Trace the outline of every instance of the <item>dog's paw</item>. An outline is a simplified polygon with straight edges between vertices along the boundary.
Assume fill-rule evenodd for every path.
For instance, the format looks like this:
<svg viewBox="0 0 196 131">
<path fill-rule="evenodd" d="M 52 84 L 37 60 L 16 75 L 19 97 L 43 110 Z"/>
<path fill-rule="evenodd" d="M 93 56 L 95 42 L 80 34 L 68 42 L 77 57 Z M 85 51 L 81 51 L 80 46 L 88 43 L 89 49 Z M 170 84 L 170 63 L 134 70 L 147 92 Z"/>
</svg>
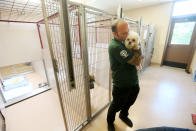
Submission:
<svg viewBox="0 0 196 131">
<path fill-rule="evenodd" d="M 144 56 L 142 55 L 141 54 L 140 59 L 144 59 Z"/>
</svg>

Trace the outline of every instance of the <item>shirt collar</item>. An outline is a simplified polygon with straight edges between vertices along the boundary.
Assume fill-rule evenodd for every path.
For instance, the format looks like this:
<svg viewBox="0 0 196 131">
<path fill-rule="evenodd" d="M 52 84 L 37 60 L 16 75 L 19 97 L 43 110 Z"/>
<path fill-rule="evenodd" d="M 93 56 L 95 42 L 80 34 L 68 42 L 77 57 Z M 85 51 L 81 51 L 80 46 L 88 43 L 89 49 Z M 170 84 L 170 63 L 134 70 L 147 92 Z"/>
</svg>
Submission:
<svg viewBox="0 0 196 131">
<path fill-rule="evenodd" d="M 114 38 L 112 39 L 116 41 L 119 43 L 124 45 L 124 41 L 122 41 L 122 42 Z"/>
</svg>

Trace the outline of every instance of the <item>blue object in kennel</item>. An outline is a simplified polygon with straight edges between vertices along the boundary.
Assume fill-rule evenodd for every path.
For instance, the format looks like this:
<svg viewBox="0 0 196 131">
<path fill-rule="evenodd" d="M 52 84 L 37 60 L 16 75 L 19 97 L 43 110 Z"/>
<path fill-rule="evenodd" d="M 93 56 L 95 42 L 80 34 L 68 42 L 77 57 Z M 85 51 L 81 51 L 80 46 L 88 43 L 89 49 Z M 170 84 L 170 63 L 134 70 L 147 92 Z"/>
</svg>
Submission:
<svg viewBox="0 0 196 131">
<path fill-rule="evenodd" d="M 196 83 L 196 71 L 195 69 L 194 76 L 194 80 Z"/>
<path fill-rule="evenodd" d="M 193 131 L 195 130 L 186 129 L 182 128 L 170 127 L 152 127 L 154 128 L 140 129 L 135 131 Z"/>
</svg>

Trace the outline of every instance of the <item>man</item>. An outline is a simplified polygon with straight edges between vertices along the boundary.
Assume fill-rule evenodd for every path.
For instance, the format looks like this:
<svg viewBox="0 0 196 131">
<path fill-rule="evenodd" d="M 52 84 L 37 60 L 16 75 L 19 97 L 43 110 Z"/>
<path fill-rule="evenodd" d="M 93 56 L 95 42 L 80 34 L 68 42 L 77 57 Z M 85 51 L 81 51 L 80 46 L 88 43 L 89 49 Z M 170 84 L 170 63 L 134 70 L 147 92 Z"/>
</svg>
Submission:
<svg viewBox="0 0 196 131">
<path fill-rule="evenodd" d="M 132 127 L 133 125 L 132 121 L 128 118 L 128 111 L 131 105 L 133 105 L 138 95 L 139 91 L 139 83 L 137 74 L 137 70 L 136 66 L 138 66 L 141 62 L 140 58 L 140 54 L 130 52 L 125 46 L 123 42 L 124 42 L 129 32 L 128 25 L 125 21 L 121 19 L 116 19 L 112 24 L 112 32 L 114 37 L 111 42 L 108 49 L 109 53 L 110 64 L 112 72 L 113 86 L 113 90 L 112 94 L 113 96 L 113 100 L 108 110 L 107 118 L 108 126 L 108 131 L 115 131 L 115 128 L 113 123 L 115 119 L 116 112 L 120 111 L 120 116 L 119 114 L 120 119 L 124 122 L 129 126 Z"/>
</svg>

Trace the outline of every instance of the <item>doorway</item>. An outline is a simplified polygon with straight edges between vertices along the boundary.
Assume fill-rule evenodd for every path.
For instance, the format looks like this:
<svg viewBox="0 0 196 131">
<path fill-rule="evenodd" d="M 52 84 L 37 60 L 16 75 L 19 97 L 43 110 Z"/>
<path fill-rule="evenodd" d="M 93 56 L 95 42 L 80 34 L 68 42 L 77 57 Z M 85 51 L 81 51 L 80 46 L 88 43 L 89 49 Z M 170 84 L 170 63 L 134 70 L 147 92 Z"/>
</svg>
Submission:
<svg viewBox="0 0 196 131">
<path fill-rule="evenodd" d="M 190 0 L 188 1 L 184 1 L 176 2 L 174 5 L 172 17 L 169 34 L 167 44 L 166 50 L 164 55 L 163 64 L 164 65 L 169 66 L 186 69 L 188 71 L 190 66 L 194 51 L 194 47 L 196 32 L 196 11 L 192 5 L 196 2 Z"/>
<path fill-rule="evenodd" d="M 194 32 L 195 25 L 196 21 L 195 17 L 191 17 L 187 18 L 173 19 L 171 26 L 171 30 L 169 38 L 167 50 L 163 65 L 166 65 L 175 67 L 187 69 L 185 68 L 187 67 L 192 45 L 191 41 L 193 38 L 195 33 Z"/>
</svg>

